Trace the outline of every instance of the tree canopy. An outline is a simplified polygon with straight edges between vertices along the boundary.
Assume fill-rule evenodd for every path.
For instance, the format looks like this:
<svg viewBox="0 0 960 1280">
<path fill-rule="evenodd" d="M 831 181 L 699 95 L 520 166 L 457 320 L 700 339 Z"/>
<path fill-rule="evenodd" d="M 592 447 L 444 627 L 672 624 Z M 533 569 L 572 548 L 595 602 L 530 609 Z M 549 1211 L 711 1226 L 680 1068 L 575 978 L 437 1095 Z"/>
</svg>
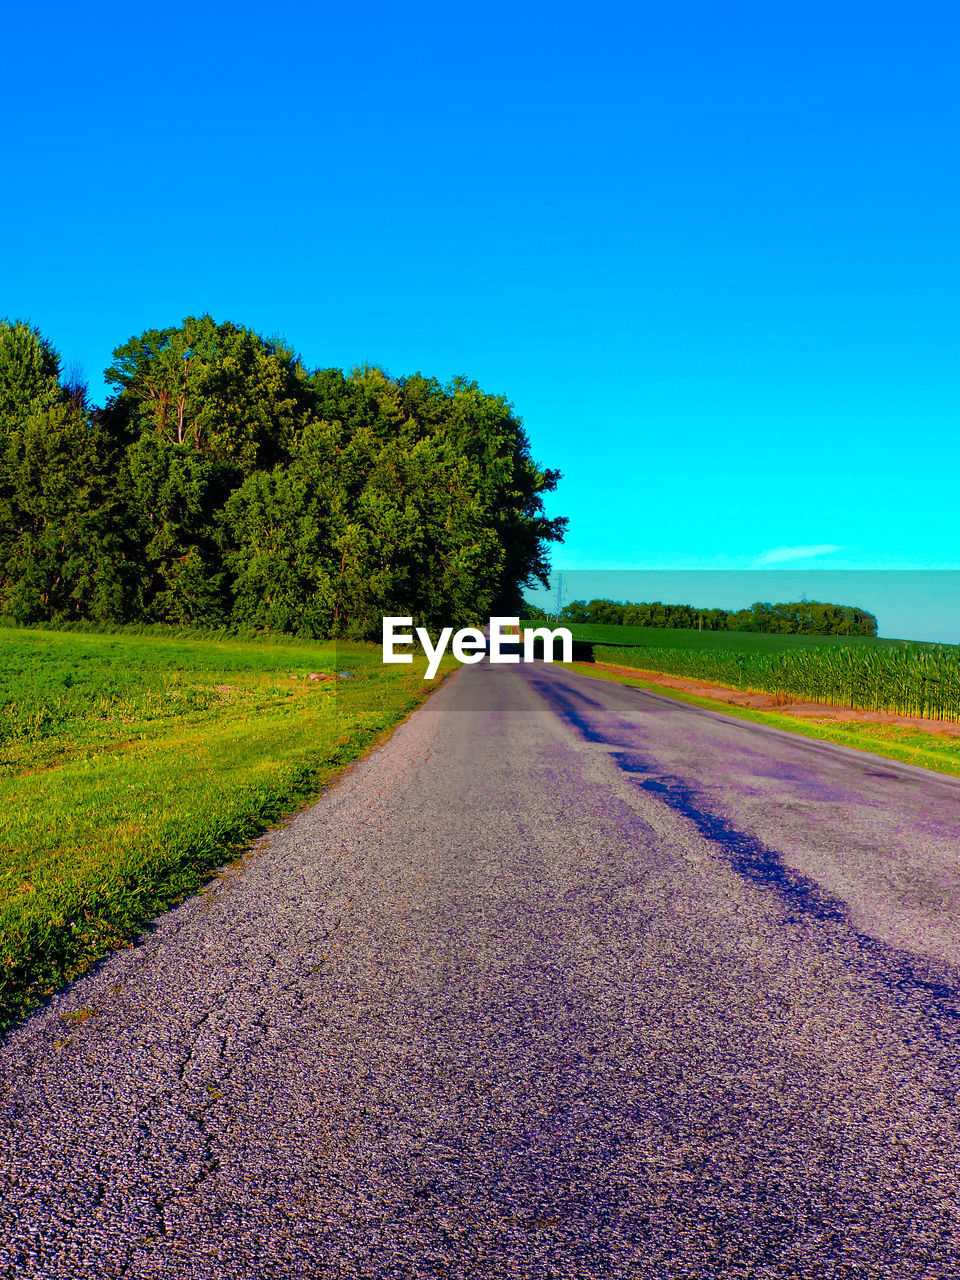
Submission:
<svg viewBox="0 0 960 1280">
<path fill-rule="evenodd" d="M 562 539 L 567 520 L 546 517 L 542 496 L 556 487 L 560 473 L 534 463 L 523 424 L 508 401 L 461 377 L 445 385 L 420 373 L 399 379 L 376 367 L 307 370 L 287 343 L 205 315 L 186 318 L 178 328 L 149 329 L 116 347 L 105 377 L 113 393 L 103 408 L 92 407 L 60 373 L 59 356 L 37 330 L 21 322 L 0 321 L 0 611 L 24 622 L 79 619 L 227 625 L 309 635 L 375 636 L 383 614 L 411 614 L 420 625 L 470 625 L 494 611 L 517 611 L 525 588 L 547 580 L 549 544 Z"/>
<path fill-rule="evenodd" d="M 41 413 L 61 399 L 60 374 L 60 356 L 36 328 L 23 321 L 0 320 L 0 448 L 6 442 L 11 432 L 20 427 L 31 414 Z"/>
<path fill-rule="evenodd" d="M 742 631 L 772 634 L 805 634 L 816 635 L 877 636 L 876 616 L 864 609 L 854 606 L 813 601 L 778 603 L 756 602 L 747 609 L 727 610 L 718 608 L 701 609 L 685 604 L 665 604 L 661 602 L 628 603 L 598 599 L 588 602 L 580 600 L 572 602 L 563 608 L 560 619 L 570 622 L 647 627 L 690 628 L 713 631 Z M 533 618 L 545 616 L 542 610 L 526 605 L 525 616 Z"/>
</svg>

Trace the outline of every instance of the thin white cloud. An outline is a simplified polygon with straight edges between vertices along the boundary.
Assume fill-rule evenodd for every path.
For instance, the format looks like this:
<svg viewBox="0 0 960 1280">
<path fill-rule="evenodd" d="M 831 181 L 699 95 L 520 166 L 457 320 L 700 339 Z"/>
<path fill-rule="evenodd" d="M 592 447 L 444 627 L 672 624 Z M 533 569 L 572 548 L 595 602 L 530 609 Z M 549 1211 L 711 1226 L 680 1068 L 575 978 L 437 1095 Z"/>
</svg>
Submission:
<svg viewBox="0 0 960 1280">
<path fill-rule="evenodd" d="M 761 567 L 778 564 L 800 559 L 804 559 L 832 554 L 844 549 L 842 546 L 828 544 L 772 548 L 762 553 L 755 562 L 757 567 Z"/>
</svg>

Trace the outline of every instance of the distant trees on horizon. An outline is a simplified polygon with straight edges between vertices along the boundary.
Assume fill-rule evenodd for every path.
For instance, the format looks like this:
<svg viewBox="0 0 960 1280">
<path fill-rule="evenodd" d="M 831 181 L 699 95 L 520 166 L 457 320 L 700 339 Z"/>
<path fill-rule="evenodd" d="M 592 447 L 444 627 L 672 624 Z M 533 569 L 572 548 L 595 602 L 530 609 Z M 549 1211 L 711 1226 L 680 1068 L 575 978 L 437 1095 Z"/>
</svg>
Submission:
<svg viewBox="0 0 960 1280">
<path fill-rule="evenodd" d="M 589 602 L 575 601 L 565 606 L 559 615 L 560 621 L 642 627 L 741 631 L 775 634 L 863 636 L 876 637 L 878 625 L 875 615 L 858 607 L 814 601 L 772 604 L 759 602 L 740 610 L 700 609 L 684 604 L 665 604 L 661 602 L 629 603 L 598 599 Z M 548 614 L 534 606 L 525 603 L 525 616 L 529 618 L 545 618 Z"/>
<path fill-rule="evenodd" d="M 105 375 L 112 392 L 104 407 L 92 406 L 81 376 L 62 373 L 59 355 L 38 329 L 22 321 L 0 320 L 0 612 L 23 623 L 79 620 L 232 626 L 313 636 L 377 634 L 383 614 L 411 615 L 423 624 L 468 624 L 493 613 L 518 611 L 523 589 L 547 580 L 547 546 L 563 537 L 567 519 L 546 517 L 542 497 L 557 486 L 559 472 L 535 464 L 521 420 L 507 400 L 462 377 L 444 385 L 423 373 L 395 379 L 379 367 L 307 369 L 287 344 L 202 314 L 174 328 L 147 330 L 117 347 Z"/>
</svg>

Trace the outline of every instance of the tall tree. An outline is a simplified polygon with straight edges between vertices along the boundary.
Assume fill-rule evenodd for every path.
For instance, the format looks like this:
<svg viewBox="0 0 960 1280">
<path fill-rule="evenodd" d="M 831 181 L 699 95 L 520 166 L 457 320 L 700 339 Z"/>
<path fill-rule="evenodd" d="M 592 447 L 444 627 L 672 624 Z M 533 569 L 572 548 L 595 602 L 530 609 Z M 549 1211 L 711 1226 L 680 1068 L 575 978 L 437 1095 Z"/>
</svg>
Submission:
<svg viewBox="0 0 960 1280">
<path fill-rule="evenodd" d="M 546 581 L 548 544 L 562 537 L 565 522 L 545 515 L 542 498 L 557 482 L 557 473 L 535 465 L 522 424 L 507 401 L 462 378 L 445 386 L 421 374 L 398 380 L 377 366 L 307 373 L 287 345 L 203 314 L 172 328 L 147 330 L 118 347 L 106 375 L 114 391 L 104 411 L 90 410 L 82 377 L 59 380 L 59 358 L 38 332 L 19 322 L 0 325 L 0 603 L 25 618 L 90 617 L 235 624 L 304 634 L 377 635 L 383 613 L 410 614 L 424 624 L 467 623 L 520 606 L 520 593 L 536 579 Z"/>
<path fill-rule="evenodd" d="M 59 383 L 60 363 L 59 354 L 37 328 L 22 320 L 0 319 L 0 446 L 31 414 L 40 413 L 53 406 L 62 396 Z"/>
<path fill-rule="evenodd" d="M 529 440 L 519 418 L 505 397 L 482 392 L 476 383 L 457 377 L 447 389 L 453 403 L 447 422 L 446 432 L 457 453 L 473 461 L 477 469 L 480 493 L 502 554 L 492 608 L 503 613 L 517 613 L 522 606 L 522 591 L 538 583 L 549 585 L 548 543 L 563 540 L 568 521 L 565 517 L 546 517 L 542 496 L 555 489 L 560 478 L 559 471 L 539 467 L 532 459 Z"/>
<path fill-rule="evenodd" d="M 145 434 L 127 448 L 118 486 L 125 507 L 125 525 L 134 537 L 144 613 L 151 621 L 220 624 L 225 616 L 224 573 L 216 549 L 214 519 L 228 491 L 217 463 L 190 444 L 173 442 L 158 433 Z"/>
<path fill-rule="evenodd" d="M 105 372 L 106 381 L 116 389 L 108 409 L 130 436 L 153 433 L 170 444 L 191 447 L 244 474 L 273 465 L 287 454 L 307 405 L 313 400 L 305 372 L 295 354 L 282 343 L 264 338 L 233 323 L 218 324 L 208 315 L 186 318 L 180 327 L 147 331 L 115 349 L 113 363 Z"/>
<path fill-rule="evenodd" d="M 0 610 L 24 621 L 88 618 L 120 620 L 138 609 L 138 584 L 131 574 L 115 485 L 117 462 L 115 442 L 81 410 L 66 400 L 30 416 L 8 439 L 3 456 L 4 483 L 0 489 Z"/>
</svg>

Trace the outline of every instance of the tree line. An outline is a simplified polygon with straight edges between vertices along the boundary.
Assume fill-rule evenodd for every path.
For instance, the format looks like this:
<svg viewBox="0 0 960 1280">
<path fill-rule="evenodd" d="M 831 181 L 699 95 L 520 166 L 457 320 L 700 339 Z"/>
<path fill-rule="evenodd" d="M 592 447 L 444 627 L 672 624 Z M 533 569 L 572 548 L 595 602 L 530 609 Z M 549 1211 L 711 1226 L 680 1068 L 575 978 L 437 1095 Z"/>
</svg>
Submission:
<svg viewBox="0 0 960 1280">
<path fill-rule="evenodd" d="M 445 385 L 421 373 L 395 379 L 379 367 L 307 369 L 287 343 L 202 315 L 173 328 L 147 330 L 117 347 L 105 376 L 111 393 L 102 408 L 92 404 L 82 377 L 62 370 L 59 354 L 37 328 L 23 321 L 0 320 L 0 613 L 23 623 L 47 621 L 154 622 L 222 626 L 320 636 L 374 636 L 384 614 L 411 615 L 422 625 L 470 624 L 493 613 L 517 613 L 524 588 L 547 581 L 549 543 L 562 540 L 567 519 L 546 517 L 542 496 L 556 487 L 559 472 L 535 464 L 521 421 L 508 401 L 461 377 Z"/>
<path fill-rule="evenodd" d="M 700 609 L 684 604 L 665 604 L 661 602 L 627 603 L 605 600 L 573 601 L 562 609 L 559 619 L 574 623 L 591 623 L 613 625 L 750 632 L 774 634 L 827 635 L 876 637 L 878 623 L 874 615 L 858 607 L 814 601 L 775 603 L 758 602 L 741 610 Z M 546 618 L 544 611 L 528 603 L 523 609 L 527 618 Z"/>
</svg>

